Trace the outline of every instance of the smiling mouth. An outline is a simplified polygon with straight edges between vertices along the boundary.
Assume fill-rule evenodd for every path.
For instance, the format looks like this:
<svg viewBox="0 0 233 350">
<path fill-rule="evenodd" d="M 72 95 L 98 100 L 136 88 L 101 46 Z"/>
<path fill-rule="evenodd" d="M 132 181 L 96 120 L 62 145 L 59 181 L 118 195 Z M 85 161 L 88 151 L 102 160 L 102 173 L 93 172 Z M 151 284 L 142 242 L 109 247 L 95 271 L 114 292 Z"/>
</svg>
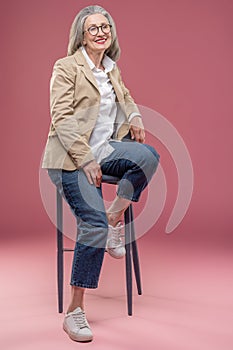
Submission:
<svg viewBox="0 0 233 350">
<path fill-rule="evenodd" d="M 105 38 L 101 38 L 94 41 L 98 44 L 103 44 L 108 40 Z"/>
</svg>

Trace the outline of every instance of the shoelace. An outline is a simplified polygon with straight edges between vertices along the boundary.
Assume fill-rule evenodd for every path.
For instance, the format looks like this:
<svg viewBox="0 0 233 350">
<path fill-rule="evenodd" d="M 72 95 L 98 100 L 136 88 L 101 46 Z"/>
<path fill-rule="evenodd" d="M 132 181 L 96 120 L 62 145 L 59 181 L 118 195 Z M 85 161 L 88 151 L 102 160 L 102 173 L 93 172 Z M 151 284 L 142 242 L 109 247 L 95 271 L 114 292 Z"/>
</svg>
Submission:
<svg viewBox="0 0 233 350">
<path fill-rule="evenodd" d="M 121 237 L 124 237 L 124 234 L 121 234 L 121 230 L 123 227 L 123 225 L 119 225 L 121 226 L 112 227 L 111 230 L 111 237 L 110 235 L 111 244 L 113 247 L 117 247 L 122 245 L 122 242 Z"/>
<path fill-rule="evenodd" d="M 76 313 L 72 315 L 73 321 L 74 319 L 75 326 L 76 326 L 81 329 L 82 328 L 88 327 L 89 329 L 89 326 L 86 319 L 85 314 L 84 312 L 79 312 L 81 313 Z"/>
</svg>

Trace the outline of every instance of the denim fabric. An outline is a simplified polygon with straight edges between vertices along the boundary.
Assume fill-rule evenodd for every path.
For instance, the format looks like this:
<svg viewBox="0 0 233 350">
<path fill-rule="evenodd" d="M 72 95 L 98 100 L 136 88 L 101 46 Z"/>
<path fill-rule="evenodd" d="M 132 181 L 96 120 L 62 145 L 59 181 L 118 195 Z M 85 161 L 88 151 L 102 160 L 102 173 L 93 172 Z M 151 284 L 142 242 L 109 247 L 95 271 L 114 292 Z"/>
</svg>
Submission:
<svg viewBox="0 0 233 350">
<path fill-rule="evenodd" d="M 71 171 L 67 171 L 59 169 L 49 169 L 48 172 L 52 181 L 57 187 L 68 203 L 72 211 L 76 218 L 78 231 L 73 260 L 71 279 L 71 285 L 87 288 L 97 288 L 106 245 L 108 229 L 108 224 L 102 194 L 102 188 L 97 188 L 93 185 L 90 185 L 82 169 Z M 121 197 L 134 201 L 138 201 L 141 193 L 146 186 L 155 172 L 159 162 L 159 155 L 152 146 L 130 141 L 126 142 L 120 142 L 112 141 L 111 146 L 115 149 L 110 155 L 101 162 L 101 167 L 103 174 L 116 176 L 120 178 L 117 194 Z"/>
<path fill-rule="evenodd" d="M 101 166 L 103 174 L 115 176 L 122 178 L 118 185 L 117 195 L 131 201 L 137 202 L 139 199 L 142 192 L 148 184 L 156 170 L 158 165 L 160 156 L 152 146 L 145 144 L 141 144 L 137 142 L 124 140 L 126 142 L 120 142 L 112 141 L 110 143 L 114 150 L 109 156 L 102 161 Z"/>
<path fill-rule="evenodd" d="M 76 286 L 87 288 L 97 288 L 98 284 L 99 276 L 103 260 L 105 250 L 108 228 L 108 224 L 103 201 L 102 198 L 102 189 L 89 184 L 83 170 L 67 171 L 57 169 L 49 169 L 48 172 L 52 181 L 57 187 L 68 203 L 72 211 L 76 218 L 78 231 L 73 260 L 72 269 L 71 280 L 70 284 Z M 88 201 L 84 199 L 87 197 Z"/>
</svg>

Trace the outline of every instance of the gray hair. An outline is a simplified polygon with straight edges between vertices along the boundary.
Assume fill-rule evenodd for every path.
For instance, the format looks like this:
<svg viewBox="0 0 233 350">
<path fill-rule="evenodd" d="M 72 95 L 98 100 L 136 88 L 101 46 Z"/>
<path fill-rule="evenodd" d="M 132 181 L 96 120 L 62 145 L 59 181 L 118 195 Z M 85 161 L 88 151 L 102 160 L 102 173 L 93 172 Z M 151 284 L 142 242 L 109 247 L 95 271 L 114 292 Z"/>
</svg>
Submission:
<svg viewBox="0 0 233 350">
<path fill-rule="evenodd" d="M 84 24 L 87 17 L 91 15 L 96 13 L 104 15 L 107 19 L 109 23 L 112 27 L 111 28 L 112 41 L 110 46 L 105 52 L 109 57 L 115 61 L 119 60 L 120 53 L 120 49 L 119 45 L 116 31 L 116 27 L 113 19 L 109 13 L 103 8 L 99 6 L 95 5 L 93 6 L 89 6 L 82 9 L 76 16 L 71 26 L 69 40 L 68 49 L 68 53 L 67 51 L 68 56 L 74 54 L 78 48 L 82 46 L 83 40 L 83 36 Z"/>
</svg>

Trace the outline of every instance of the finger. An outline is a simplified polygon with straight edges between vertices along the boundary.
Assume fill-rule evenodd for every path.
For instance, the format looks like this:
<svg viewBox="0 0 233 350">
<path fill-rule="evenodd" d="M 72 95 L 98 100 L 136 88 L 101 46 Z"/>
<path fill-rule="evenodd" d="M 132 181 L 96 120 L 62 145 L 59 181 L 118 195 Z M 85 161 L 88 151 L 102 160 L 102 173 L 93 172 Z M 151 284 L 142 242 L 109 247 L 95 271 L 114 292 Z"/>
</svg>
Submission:
<svg viewBox="0 0 233 350">
<path fill-rule="evenodd" d="M 134 138 L 134 132 L 132 127 L 130 129 L 131 137 L 132 141 Z"/>
<path fill-rule="evenodd" d="M 138 128 L 134 128 L 134 133 L 135 139 L 138 143 L 140 139 L 140 129 Z"/>
<path fill-rule="evenodd" d="M 97 177 L 96 182 L 96 187 L 100 187 L 101 185 L 101 179 L 98 179 Z"/>
<path fill-rule="evenodd" d="M 138 142 L 143 143 L 145 142 L 145 132 L 142 128 L 140 131 L 140 141 Z"/>
<path fill-rule="evenodd" d="M 97 175 L 96 171 L 92 171 L 91 174 L 92 182 L 96 187 L 97 185 Z"/>
<path fill-rule="evenodd" d="M 93 185 L 93 181 L 91 175 L 88 171 L 84 171 L 88 181 L 91 185 Z"/>
<path fill-rule="evenodd" d="M 141 143 L 143 142 L 144 138 L 144 132 L 143 134 L 144 130 L 141 128 L 137 128 L 136 140 Z"/>
<path fill-rule="evenodd" d="M 102 172 L 100 168 L 101 167 L 98 167 L 92 170 L 92 176 L 91 174 L 93 182 L 96 187 L 100 187 L 101 182 L 102 178 Z"/>
<path fill-rule="evenodd" d="M 96 178 L 96 186 L 99 187 L 100 187 L 102 179 L 102 172 L 103 171 L 99 170 L 97 175 Z"/>
</svg>

